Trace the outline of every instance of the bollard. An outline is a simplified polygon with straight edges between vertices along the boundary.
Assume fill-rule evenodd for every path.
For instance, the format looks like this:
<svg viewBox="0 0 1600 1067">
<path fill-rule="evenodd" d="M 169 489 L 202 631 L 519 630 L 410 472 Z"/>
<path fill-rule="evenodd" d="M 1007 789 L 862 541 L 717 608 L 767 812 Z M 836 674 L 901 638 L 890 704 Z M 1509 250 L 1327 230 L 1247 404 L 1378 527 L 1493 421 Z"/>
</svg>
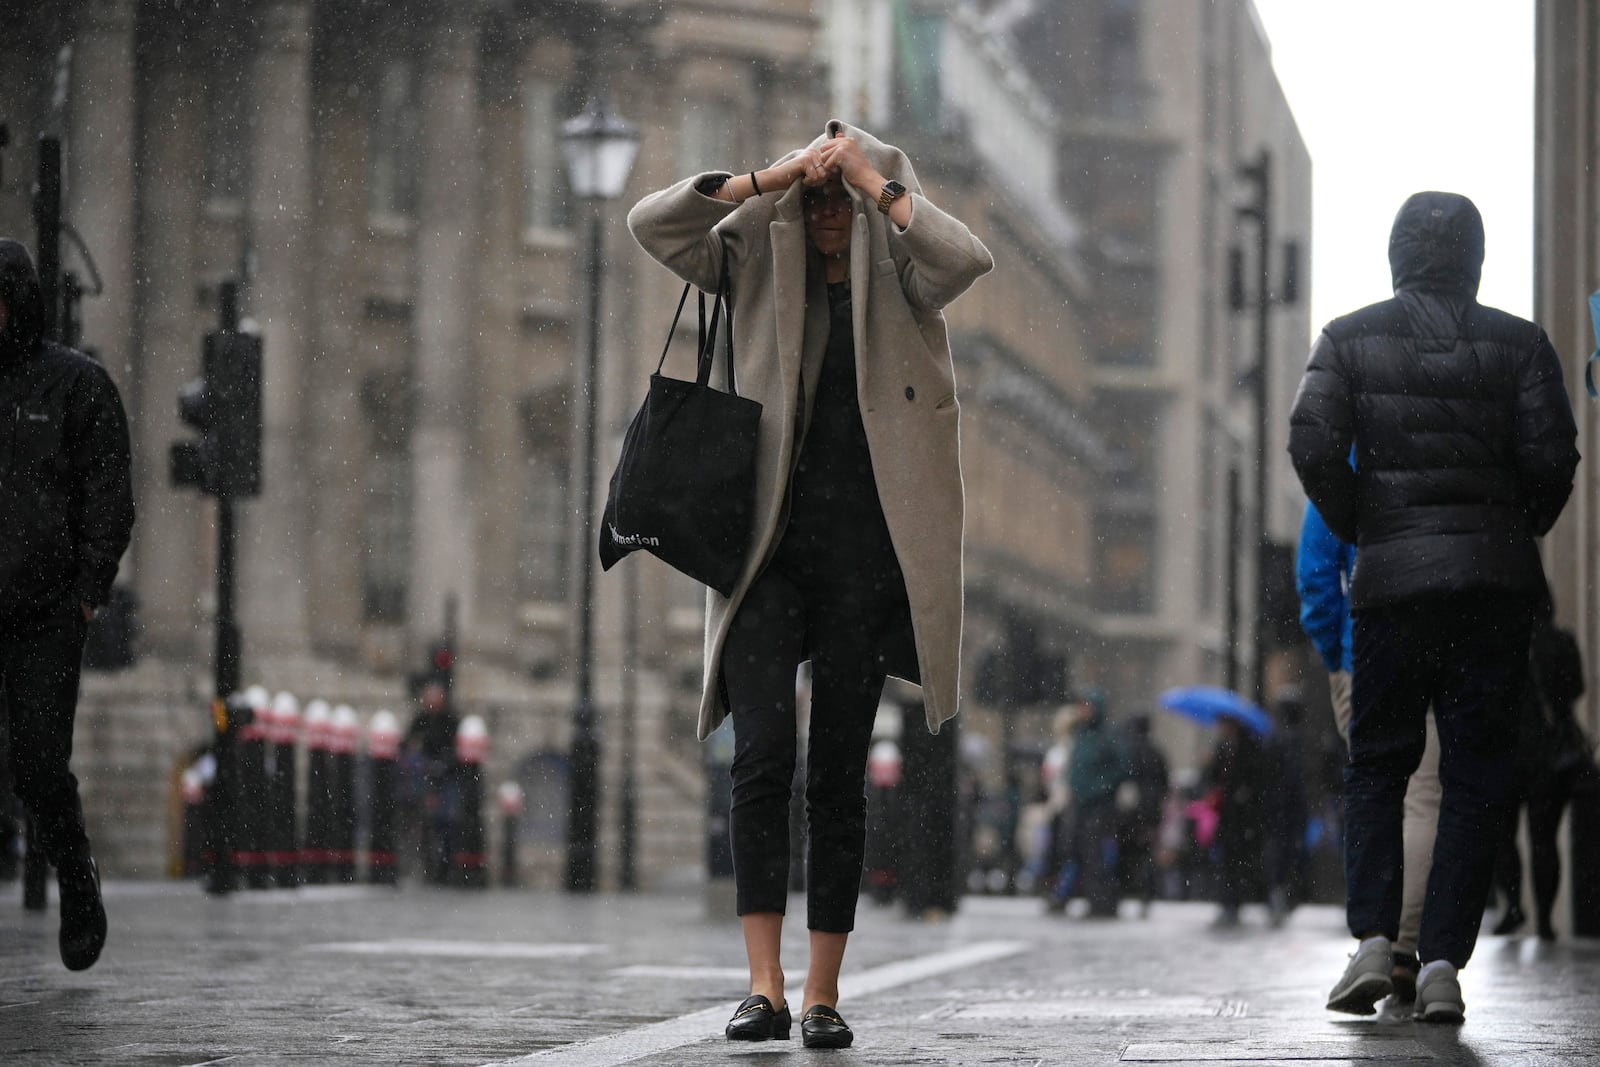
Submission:
<svg viewBox="0 0 1600 1067">
<path fill-rule="evenodd" d="M 487 752 L 489 739 L 483 719 L 475 715 L 465 717 L 456 733 L 454 785 L 457 799 L 451 855 L 453 880 L 456 885 L 471 888 L 486 888 L 488 884 L 486 831 L 484 825 L 482 764 Z"/>
<path fill-rule="evenodd" d="M 237 888 L 237 870 L 234 864 L 238 838 L 238 809 L 239 787 L 237 753 L 238 734 L 254 715 L 242 694 L 235 694 L 226 700 L 213 702 L 213 722 L 215 729 L 212 745 L 213 774 L 205 806 L 207 849 L 211 857 L 205 888 L 207 894 L 228 895 Z"/>
<path fill-rule="evenodd" d="M 262 686 L 250 686 L 238 699 L 244 718 L 237 731 L 235 756 L 238 778 L 236 795 L 234 865 L 245 889 L 266 889 L 270 884 L 267 851 L 269 816 L 266 761 L 266 741 L 272 713 L 268 691 Z"/>
<path fill-rule="evenodd" d="M 289 692 L 279 692 L 273 700 L 269 739 L 271 755 L 268 791 L 268 862 L 272 884 L 278 888 L 295 888 L 300 882 L 295 798 L 296 792 L 297 750 L 301 723 L 299 701 Z"/>
<path fill-rule="evenodd" d="M 508 887 L 515 887 L 521 884 L 517 851 L 518 828 L 525 803 L 524 793 L 520 785 L 512 780 L 501 784 L 497 792 L 498 803 L 502 819 L 502 841 L 501 884 Z"/>
<path fill-rule="evenodd" d="M 329 878 L 331 827 L 331 809 L 332 769 L 330 761 L 331 706 L 325 701 L 318 699 L 307 704 L 304 719 L 307 759 L 306 817 L 304 841 L 299 853 L 299 863 L 302 880 L 307 884 L 326 884 Z"/>
<path fill-rule="evenodd" d="M 181 850 L 181 876 L 185 878 L 198 878 L 205 868 L 204 837 L 204 808 L 205 784 L 198 764 L 185 768 L 180 779 L 180 790 L 183 807 Z"/>
<path fill-rule="evenodd" d="M 704 748 L 704 763 L 706 774 L 706 880 L 703 901 L 707 917 L 722 920 L 735 915 L 735 895 L 731 826 L 731 765 L 734 753 L 733 726 L 730 716 L 714 731 Z"/>
<path fill-rule="evenodd" d="M 901 810 L 910 816 L 901 819 L 899 842 L 903 859 L 900 872 L 901 901 L 909 918 L 946 919 L 957 910 L 962 880 L 958 871 L 958 765 L 959 723 L 948 721 L 937 736 L 920 727 L 925 713 L 919 701 L 907 699 L 903 721 L 911 726 L 902 732 L 903 767 L 899 795 Z"/>
<path fill-rule="evenodd" d="M 367 860 L 368 882 L 379 885 L 398 885 L 395 805 L 396 778 L 400 739 L 399 724 L 393 713 L 386 709 L 377 711 L 371 718 L 367 733 L 367 751 L 372 771 L 370 824 L 371 832 Z"/>
<path fill-rule="evenodd" d="M 893 902 L 898 889 L 899 861 L 896 845 L 899 834 L 897 792 L 902 770 L 902 759 L 898 743 L 885 737 L 875 742 L 870 749 L 867 764 L 867 792 L 868 802 L 863 879 L 872 899 L 881 906 Z"/>
<path fill-rule="evenodd" d="M 329 822 L 330 880 L 342 884 L 350 884 L 356 882 L 356 838 L 355 763 L 360 727 L 357 715 L 350 706 L 342 704 L 334 708 L 330 721 L 329 738 L 330 791 Z"/>
</svg>

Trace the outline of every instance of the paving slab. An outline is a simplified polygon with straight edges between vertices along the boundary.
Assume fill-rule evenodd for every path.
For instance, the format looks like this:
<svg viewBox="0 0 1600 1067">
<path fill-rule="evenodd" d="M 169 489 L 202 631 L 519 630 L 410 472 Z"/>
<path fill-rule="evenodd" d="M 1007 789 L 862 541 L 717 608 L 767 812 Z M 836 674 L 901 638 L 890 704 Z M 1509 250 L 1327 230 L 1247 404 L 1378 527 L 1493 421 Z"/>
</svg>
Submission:
<svg viewBox="0 0 1600 1067">
<path fill-rule="evenodd" d="M 849 1051 L 809 1051 L 791 1041 L 733 1045 L 722 1039 L 722 1025 L 746 991 L 741 935 L 730 915 L 709 916 L 700 892 L 575 895 L 517 890 L 451 891 L 430 888 L 318 887 L 208 897 L 192 884 L 112 882 L 105 887 L 112 934 L 103 960 L 89 972 L 67 973 L 56 958 L 56 915 L 24 913 L 15 884 L 0 887 L 0 1064 L 236 1065 L 291 1064 L 589 1065 L 772 1064 L 952 1064 L 993 1065 L 1236 1064 L 1600 1067 L 1600 943 L 1485 937 L 1462 979 L 1469 1017 L 1463 1026 L 1427 1026 L 1389 1012 L 1363 1019 L 1329 1013 L 1321 1007 L 1352 946 L 1337 908 L 1302 907 L 1277 931 L 1253 914 L 1236 930 L 1213 931 L 1207 904 L 1158 903 L 1146 919 L 1130 906 L 1117 921 L 1048 916 L 1033 899 L 971 897 L 946 921 L 914 921 L 863 900 L 843 979 L 840 1009 L 859 1035 Z M 795 986 L 804 975 L 803 901 L 794 901 L 784 953 Z"/>
</svg>

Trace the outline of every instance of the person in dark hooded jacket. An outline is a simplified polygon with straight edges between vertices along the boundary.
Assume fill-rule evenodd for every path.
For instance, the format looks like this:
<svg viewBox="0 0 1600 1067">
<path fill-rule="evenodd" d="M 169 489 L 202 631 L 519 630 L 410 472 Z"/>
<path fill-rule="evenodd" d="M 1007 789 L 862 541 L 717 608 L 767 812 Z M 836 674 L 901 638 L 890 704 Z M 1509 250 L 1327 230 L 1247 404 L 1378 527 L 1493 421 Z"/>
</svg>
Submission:
<svg viewBox="0 0 1600 1067">
<path fill-rule="evenodd" d="M 75 778 L 69 769 L 83 645 L 89 620 L 107 599 L 133 524 L 129 438 L 125 414 L 115 385 L 101 366 L 80 352 L 46 340 L 47 314 L 37 273 L 23 244 L 0 238 L 0 702 L 9 723 L 13 786 L 33 821 L 40 847 L 57 871 L 61 903 L 60 954 L 68 969 L 83 970 L 98 960 L 106 935 L 106 920 Z"/>
<path fill-rule="evenodd" d="M 1345 780 L 1347 921 L 1361 945 L 1328 1000 L 1328 1009 L 1368 1015 L 1391 990 L 1391 944 L 1398 934 L 1403 866 L 1402 816 L 1407 780 L 1423 758 L 1426 710 L 1432 703 L 1441 744 L 1442 799 L 1420 934 L 1416 1017 L 1430 1021 L 1460 1021 L 1465 1011 L 1456 973 L 1471 957 L 1489 888 L 1499 828 L 1507 810 L 1531 629 L 1545 583 L 1536 539 L 1552 528 L 1570 493 L 1578 457 L 1575 426 L 1557 355 L 1539 326 L 1476 302 L 1484 245 L 1483 221 L 1471 200 L 1453 193 L 1421 192 L 1407 199 L 1395 219 L 1388 248 L 1395 297 L 1331 321 L 1316 340 L 1291 413 L 1289 453 L 1307 494 L 1334 534 L 1358 548 L 1349 594 L 1353 617 L 1353 699 Z"/>
</svg>

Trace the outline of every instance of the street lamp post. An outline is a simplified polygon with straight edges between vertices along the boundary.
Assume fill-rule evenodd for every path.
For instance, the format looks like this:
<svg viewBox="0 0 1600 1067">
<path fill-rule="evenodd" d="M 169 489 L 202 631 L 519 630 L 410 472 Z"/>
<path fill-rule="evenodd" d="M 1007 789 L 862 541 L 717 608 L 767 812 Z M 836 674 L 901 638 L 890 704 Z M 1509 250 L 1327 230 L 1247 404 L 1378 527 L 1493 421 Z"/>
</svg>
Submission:
<svg viewBox="0 0 1600 1067">
<path fill-rule="evenodd" d="M 1250 694 L 1256 703 L 1264 707 L 1265 687 L 1268 570 L 1272 559 L 1268 520 L 1269 515 L 1268 442 L 1270 394 L 1269 366 L 1271 349 L 1270 314 L 1273 303 L 1292 304 L 1298 299 L 1297 264 L 1298 246 L 1286 241 L 1282 290 L 1274 294 L 1272 285 L 1271 152 L 1263 146 L 1255 160 L 1239 164 L 1237 174 L 1253 188 L 1252 200 L 1237 207 L 1237 216 L 1255 221 L 1257 242 L 1254 298 L 1256 358 L 1252 376 L 1252 390 L 1255 454 L 1253 467 L 1254 519 L 1251 542 L 1255 553 L 1253 656 Z M 1231 302 L 1234 311 L 1244 311 L 1243 255 L 1235 248 L 1231 256 Z M 1235 651 L 1235 630 L 1230 628 L 1229 644 L 1230 662 Z M 1229 571 L 1236 583 L 1237 563 Z M 1229 664 L 1230 679 L 1237 669 Z M 1235 591 L 1230 587 L 1230 604 Z"/>
<path fill-rule="evenodd" d="M 595 886 L 600 747 L 593 698 L 594 497 L 598 403 L 602 284 L 602 219 L 605 203 L 622 195 L 639 144 L 636 129 L 608 112 L 602 100 L 595 98 L 583 114 L 562 124 L 560 144 L 571 191 L 588 204 L 588 255 L 589 317 L 583 385 L 584 392 L 579 554 L 581 561 L 576 697 L 573 709 L 569 780 L 570 796 L 565 887 L 571 892 L 590 892 Z"/>
</svg>

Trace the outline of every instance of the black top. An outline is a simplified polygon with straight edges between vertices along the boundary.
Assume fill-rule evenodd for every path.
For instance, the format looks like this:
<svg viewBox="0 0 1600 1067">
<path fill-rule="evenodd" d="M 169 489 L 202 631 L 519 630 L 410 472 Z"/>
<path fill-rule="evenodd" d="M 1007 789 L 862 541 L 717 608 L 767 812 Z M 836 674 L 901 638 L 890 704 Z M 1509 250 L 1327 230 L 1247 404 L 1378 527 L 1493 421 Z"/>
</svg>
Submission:
<svg viewBox="0 0 1600 1067">
<path fill-rule="evenodd" d="M 877 492 L 867 437 L 861 415 L 857 389 L 850 286 L 848 281 L 827 285 L 830 315 L 829 335 L 799 459 L 792 481 L 790 515 L 784 541 L 808 542 L 817 538 L 832 539 L 855 533 L 886 545 L 888 534 Z"/>
<path fill-rule="evenodd" d="M 0 297 L 9 312 L 7 326 L 0 334 L 0 617 L 14 620 L 62 610 L 77 613 L 76 600 L 97 606 L 105 603 L 121 557 L 129 542 L 134 518 L 127 420 L 116 387 L 104 369 L 86 355 L 45 339 L 46 316 L 37 274 L 23 245 L 0 238 Z"/>
<path fill-rule="evenodd" d="M 856 336 L 851 318 L 850 282 L 828 283 L 829 331 L 808 424 L 789 490 L 789 522 L 779 543 L 775 563 L 812 586 L 840 581 L 855 585 L 878 606 L 905 604 L 906 590 L 872 471 L 872 459 L 856 387 Z"/>
</svg>

